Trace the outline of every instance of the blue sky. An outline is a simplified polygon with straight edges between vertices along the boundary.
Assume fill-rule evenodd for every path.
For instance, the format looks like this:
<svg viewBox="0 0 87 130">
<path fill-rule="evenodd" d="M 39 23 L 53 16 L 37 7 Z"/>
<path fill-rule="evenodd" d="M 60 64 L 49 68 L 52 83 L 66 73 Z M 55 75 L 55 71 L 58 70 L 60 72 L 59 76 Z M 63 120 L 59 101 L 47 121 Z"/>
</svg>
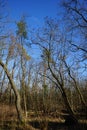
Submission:
<svg viewBox="0 0 87 130">
<path fill-rule="evenodd" d="M 15 21 L 19 21 L 22 15 L 28 16 L 27 17 L 28 28 L 37 27 L 35 26 L 39 27 L 37 26 L 42 26 L 44 22 L 44 17 L 48 16 L 50 17 L 54 17 L 54 19 L 57 15 L 58 10 L 59 12 L 58 4 L 58 0 L 8 0 L 8 9 L 11 21 L 13 21 L 10 26 L 12 31 L 13 30 L 14 30 L 16 25 L 15 22 Z M 32 50 L 30 49 L 29 53 L 33 55 L 32 56 L 36 58 L 37 60 L 39 56 L 40 51 L 39 53 L 39 49 L 38 51 L 36 47 L 35 47 L 33 47 Z"/>
<path fill-rule="evenodd" d="M 17 20 L 20 19 L 21 16 L 24 15 L 28 16 L 30 23 L 39 25 L 43 23 L 43 18 L 47 16 L 52 17 L 56 17 L 58 10 L 59 10 L 58 5 L 58 0 L 8 0 L 9 12 L 10 15 L 13 20 Z"/>
<path fill-rule="evenodd" d="M 11 20 L 15 21 L 19 21 L 22 15 L 28 16 L 28 26 L 31 27 L 36 25 L 37 26 L 42 26 L 42 25 L 44 21 L 44 17 L 48 16 L 51 17 L 55 17 L 53 18 L 58 17 L 56 18 L 61 17 L 61 11 L 63 11 L 65 10 L 61 10 L 60 5 L 59 7 L 59 2 L 61 2 L 61 0 L 7 0 L 8 2 L 8 9 L 10 16 Z M 39 53 L 38 48 L 34 48 L 33 46 L 33 50 L 30 52 L 29 50 L 29 54 L 33 55 L 34 57 L 38 59 Z M 14 24 L 10 26 L 12 27 L 13 28 L 15 24 Z M 82 1 L 84 0 L 79 0 Z"/>
</svg>

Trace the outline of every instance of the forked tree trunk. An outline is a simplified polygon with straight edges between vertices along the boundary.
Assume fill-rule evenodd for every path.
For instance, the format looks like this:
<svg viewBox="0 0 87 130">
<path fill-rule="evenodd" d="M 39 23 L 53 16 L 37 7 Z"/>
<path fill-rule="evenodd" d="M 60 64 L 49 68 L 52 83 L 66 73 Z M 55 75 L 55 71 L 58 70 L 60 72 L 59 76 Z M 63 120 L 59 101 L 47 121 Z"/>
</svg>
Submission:
<svg viewBox="0 0 87 130">
<path fill-rule="evenodd" d="M 12 76 L 9 72 L 6 65 L 0 60 L 0 64 L 4 70 L 8 78 L 12 88 L 15 94 L 16 99 L 15 102 L 17 112 L 19 121 L 22 122 L 23 120 L 21 108 L 20 101 L 20 96 L 15 84 L 12 78 Z"/>
</svg>

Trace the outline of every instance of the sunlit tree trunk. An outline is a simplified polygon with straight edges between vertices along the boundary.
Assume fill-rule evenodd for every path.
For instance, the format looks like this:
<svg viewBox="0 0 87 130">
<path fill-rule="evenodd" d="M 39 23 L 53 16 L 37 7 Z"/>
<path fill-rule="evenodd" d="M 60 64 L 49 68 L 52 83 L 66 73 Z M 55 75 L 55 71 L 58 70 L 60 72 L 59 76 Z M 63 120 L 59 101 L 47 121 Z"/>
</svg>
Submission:
<svg viewBox="0 0 87 130">
<path fill-rule="evenodd" d="M 24 39 L 28 38 L 27 37 L 26 23 L 24 17 L 20 18 L 22 19 L 17 23 L 17 29 L 18 27 L 17 34 L 19 37 L 19 41 L 21 45 L 22 49 L 21 47 L 21 55 L 20 56 L 21 60 L 20 58 L 21 70 L 22 75 L 21 79 L 22 83 L 21 81 L 21 86 L 23 97 L 23 98 L 24 112 L 27 117 L 27 111 L 26 98 L 26 91 L 25 78 L 25 73 L 26 69 L 25 65 L 24 52 Z"/>
<path fill-rule="evenodd" d="M 6 65 L 0 60 L 0 64 L 4 70 L 8 78 L 12 88 L 15 94 L 15 103 L 18 116 L 19 121 L 22 122 L 23 120 L 21 108 L 20 101 L 20 96 L 15 84 L 12 78 L 12 76 L 9 72 Z"/>
</svg>

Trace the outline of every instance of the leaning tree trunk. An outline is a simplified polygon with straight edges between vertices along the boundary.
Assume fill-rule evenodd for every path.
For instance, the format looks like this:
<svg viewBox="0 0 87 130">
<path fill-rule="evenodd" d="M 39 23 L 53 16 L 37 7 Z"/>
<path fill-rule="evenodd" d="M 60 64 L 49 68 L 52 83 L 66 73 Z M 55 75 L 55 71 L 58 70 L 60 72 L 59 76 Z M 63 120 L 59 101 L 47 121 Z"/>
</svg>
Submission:
<svg viewBox="0 0 87 130">
<path fill-rule="evenodd" d="M 67 117 L 64 118 L 66 119 L 65 122 L 67 124 L 77 124 L 78 122 L 78 121 L 74 113 L 74 112 L 71 107 L 67 97 L 66 94 L 65 89 L 62 87 L 64 86 L 61 87 L 62 91 L 62 96 L 66 107 L 69 114 Z"/>
<path fill-rule="evenodd" d="M 12 88 L 15 94 L 16 99 L 15 102 L 17 112 L 19 121 L 22 122 L 23 120 L 21 108 L 20 101 L 20 96 L 15 84 L 12 78 L 12 76 L 9 72 L 6 65 L 0 60 L 0 64 L 4 70 L 8 78 Z"/>
<path fill-rule="evenodd" d="M 63 85 L 63 79 L 62 79 L 62 76 L 60 78 L 61 78 L 61 82 L 59 80 L 55 73 L 52 70 L 49 63 L 49 60 L 48 60 L 48 67 L 49 67 L 50 71 L 55 80 L 57 81 L 57 84 L 55 85 L 60 86 L 58 88 L 60 88 L 62 94 L 62 98 L 63 98 L 65 105 L 69 114 L 69 116 L 65 119 L 65 123 L 67 123 L 67 124 L 77 124 L 78 122 L 77 118 L 75 117 L 75 115 L 70 105 L 69 101 L 68 100 L 67 96 L 64 88 L 64 85 Z M 49 59 L 49 57 L 48 58 Z M 61 74 L 60 74 L 61 75 Z M 61 83 L 62 82 L 62 83 Z"/>
</svg>

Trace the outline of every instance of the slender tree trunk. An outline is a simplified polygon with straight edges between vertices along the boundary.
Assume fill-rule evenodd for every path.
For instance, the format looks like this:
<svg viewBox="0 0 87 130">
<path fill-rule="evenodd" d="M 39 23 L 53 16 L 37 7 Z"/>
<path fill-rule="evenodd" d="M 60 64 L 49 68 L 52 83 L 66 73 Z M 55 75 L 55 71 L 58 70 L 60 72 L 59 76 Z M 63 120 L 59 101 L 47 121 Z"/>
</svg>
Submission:
<svg viewBox="0 0 87 130">
<path fill-rule="evenodd" d="M 83 96 L 77 83 L 74 77 L 72 76 L 71 71 L 69 67 L 66 62 L 67 61 L 63 61 L 67 69 L 68 73 L 70 77 L 73 81 L 74 82 L 74 86 L 76 90 L 77 91 L 79 96 L 80 96 L 81 101 L 85 108 L 87 108 L 87 106 Z"/>
<path fill-rule="evenodd" d="M 22 82 L 21 86 L 22 84 L 22 89 L 23 99 L 23 103 L 24 107 L 23 105 L 24 109 L 24 112 L 27 118 L 27 109 L 26 96 L 26 88 L 24 80 L 24 78 L 22 78 Z"/>
<path fill-rule="evenodd" d="M 23 120 L 21 108 L 20 101 L 20 96 L 15 84 L 12 78 L 12 76 L 9 72 L 6 65 L 0 60 L 0 64 L 4 70 L 8 78 L 12 88 L 15 94 L 16 99 L 15 102 L 17 112 L 19 121 L 22 122 Z"/>
<path fill-rule="evenodd" d="M 25 73 L 26 69 L 25 64 L 26 64 L 23 58 L 23 36 L 20 37 L 20 41 L 22 48 L 21 58 L 21 62 L 22 76 L 22 82 L 21 86 L 22 84 L 21 88 L 24 90 L 22 91 L 23 97 L 23 102 L 24 108 L 24 112 L 27 118 L 27 109 L 26 96 L 26 92 L 25 79 L 25 75 L 26 71 Z"/>
</svg>

